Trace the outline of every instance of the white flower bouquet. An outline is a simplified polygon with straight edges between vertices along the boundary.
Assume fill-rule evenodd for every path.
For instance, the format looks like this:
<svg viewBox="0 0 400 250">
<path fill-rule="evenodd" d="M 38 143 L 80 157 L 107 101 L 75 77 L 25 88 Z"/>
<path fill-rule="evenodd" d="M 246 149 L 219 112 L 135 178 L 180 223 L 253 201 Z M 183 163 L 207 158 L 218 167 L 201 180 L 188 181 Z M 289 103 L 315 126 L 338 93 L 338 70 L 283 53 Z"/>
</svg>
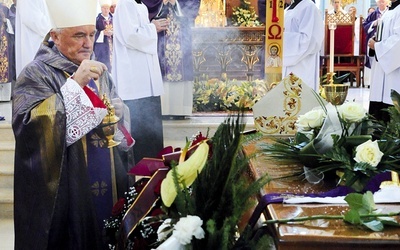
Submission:
<svg viewBox="0 0 400 250">
<path fill-rule="evenodd" d="M 377 174 L 389 171 L 400 172 L 400 142 L 398 137 L 393 136 L 395 129 L 390 130 L 381 122 L 369 116 L 361 104 L 354 102 L 347 102 L 339 106 L 328 105 L 316 108 L 303 115 L 299 116 L 295 124 L 297 131 L 294 137 L 289 139 L 277 139 L 274 144 L 265 146 L 265 153 L 274 159 L 285 164 L 302 164 L 315 176 L 326 176 L 332 173 L 340 177 L 338 183 L 343 183 L 353 188 L 357 191 L 362 191 L 366 183 Z"/>
</svg>

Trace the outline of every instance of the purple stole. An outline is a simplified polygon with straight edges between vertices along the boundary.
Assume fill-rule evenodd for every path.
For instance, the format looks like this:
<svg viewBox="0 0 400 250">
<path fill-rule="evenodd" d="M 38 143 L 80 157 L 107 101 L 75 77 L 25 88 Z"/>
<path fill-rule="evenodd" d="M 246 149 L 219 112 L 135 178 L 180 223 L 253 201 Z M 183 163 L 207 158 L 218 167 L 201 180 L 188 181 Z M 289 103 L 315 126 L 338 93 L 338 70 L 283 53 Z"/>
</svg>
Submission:
<svg viewBox="0 0 400 250">
<path fill-rule="evenodd" d="M 112 151 L 108 148 L 101 147 L 103 139 L 98 136 L 94 129 L 86 135 L 87 165 L 87 167 L 90 184 L 90 189 L 92 194 L 92 198 L 95 206 L 98 225 L 102 231 L 104 222 L 104 219 L 110 218 L 113 205 L 116 201 L 117 197 L 112 195 L 116 192 L 116 186 L 114 172 L 114 163 Z M 93 80 L 87 85 L 97 94 L 99 94 L 99 90 Z"/>
</svg>

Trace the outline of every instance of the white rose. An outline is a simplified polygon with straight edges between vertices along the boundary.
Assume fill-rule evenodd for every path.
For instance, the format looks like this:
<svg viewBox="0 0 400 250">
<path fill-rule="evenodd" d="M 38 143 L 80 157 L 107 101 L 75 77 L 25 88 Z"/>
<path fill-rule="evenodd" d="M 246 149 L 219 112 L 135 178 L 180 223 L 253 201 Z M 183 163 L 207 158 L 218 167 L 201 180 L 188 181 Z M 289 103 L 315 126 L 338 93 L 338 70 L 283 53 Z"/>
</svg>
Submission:
<svg viewBox="0 0 400 250">
<path fill-rule="evenodd" d="M 185 245 L 190 244 L 193 236 L 198 239 L 200 239 L 204 238 L 205 234 L 205 233 L 201 226 L 202 226 L 203 222 L 198 216 L 193 216 L 189 215 L 186 217 L 184 217 L 179 220 L 174 227 L 173 236 L 179 240 L 180 244 Z"/>
<path fill-rule="evenodd" d="M 340 115 L 345 121 L 352 122 L 359 122 L 367 116 L 367 112 L 362 105 L 362 104 L 354 102 L 347 102 L 338 107 L 338 111 Z"/>
<path fill-rule="evenodd" d="M 379 163 L 381 159 L 384 154 L 380 151 L 377 141 L 373 141 L 369 140 L 365 142 L 356 147 L 356 154 L 354 160 L 359 163 L 364 162 L 369 164 L 374 167 L 376 167 Z"/>
<path fill-rule="evenodd" d="M 323 123 L 326 116 L 326 115 L 323 109 L 319 107 L 312 110 L 308 112 L 303 115 L 300 115 L 297 120 L 295 125 L 299 131 L 309 131 L 312 129 L 321 127 Z"/>
</svg>

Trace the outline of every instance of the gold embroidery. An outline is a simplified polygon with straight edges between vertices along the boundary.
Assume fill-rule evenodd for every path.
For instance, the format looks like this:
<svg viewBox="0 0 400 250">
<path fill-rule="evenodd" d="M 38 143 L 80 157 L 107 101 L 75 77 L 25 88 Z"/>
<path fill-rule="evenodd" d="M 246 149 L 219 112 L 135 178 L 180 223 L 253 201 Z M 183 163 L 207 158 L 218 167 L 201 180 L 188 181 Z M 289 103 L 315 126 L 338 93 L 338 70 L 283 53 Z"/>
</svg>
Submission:
<svg viewBox="0 0 400 250">
<path fill-rule="evenodd" d="M 97 133 L 93 133 L 90 138 L 90 143 L 96 147 L 98 148 L 101 147 L 106 147 L 106 139 L 100 137 Z"/>
<path fill-rule="evenodd" d="M 0 83 L 5 83 L 9 82 L 8 73 L 9 68 L 9 64 L 7 55 L 8 51 L 8 41 L 5 35 L 3 35 L 2 37 L 1 35 L 0 48 Z M 5 32 L 5 29 L 3 25 L 0 32 L 2 33 Z"/>
<path fill-rule="evenodd" d="M 263 116 L 255 117 L 255 125 L 258 130 L 266 134 L 274 134 L 291 135 L 295 133 L 295 123 L 297 119 L 297 116 L 301 109 L 301 101 L 302 87 L 298 77 L 291 75 L 288 80 L 285 80 L 279 84 L 284 84 L 283 96 L 281 105 L 283 110 L 284 116 Z"/>
<path fill-rule="evenodd" d="M 181 29 L 179 21 L 177 21 L 173 14 L 169 14 L 170 25 L 166 33 L 165 50 L 165 55 L 168 71 L 165 77 L 167 81 L 183 81 L 183 76 L 181 73 L 183 65 L 182 65 L 183 54 L 182 49 L 180 43 L 180 37 Z M 169 11 L 172 13 L 172 10 Z"/>
</svg>

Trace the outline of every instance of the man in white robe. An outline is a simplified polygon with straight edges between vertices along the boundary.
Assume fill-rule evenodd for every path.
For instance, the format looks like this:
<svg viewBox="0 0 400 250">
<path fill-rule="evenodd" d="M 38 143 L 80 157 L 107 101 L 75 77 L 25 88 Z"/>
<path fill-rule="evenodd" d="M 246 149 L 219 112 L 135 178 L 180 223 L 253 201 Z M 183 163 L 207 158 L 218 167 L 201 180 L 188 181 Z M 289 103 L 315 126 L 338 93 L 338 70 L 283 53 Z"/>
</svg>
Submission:
<svg viewBox="0 0 400 250">
<path fill-rule="evenodd" d="M 284 25 L 283 50 L 283 59 L 282 76 L 285 77 L 292 73 L 296 75 L 304 81 L 308 86 L 317 91 L 319 87 L 320 52 L 324 38 L 324 31 L 323 20 L 319 10 L 311 0 L 285 0 L 286 4 L 291 4 L 285 11 Z"/>
<path fill-rule="evenodd" d="M 161 114 L 161 103 L 160 96 L 164 93 L 163 83 L 157 50 L 158 30 L 162 29 L 166 30 L 168 26 L 168 21 L 164 19 L 149 21 L 147 7 L 139 0 L 119 0 L 113 19 L 113 45 L 112 74 L 117 86 L 119 96 L 123 99 L 126 105 L 130 108 L 131 126 L 132 133 L 135 137 L 136 145 L 134 149 L 134 157 L 136 163 L 145 157 L 156 157 L 163 147 L 162 115 Z"/>
<path fill-rule="evenodd" d="M 372 64 L 371 73 L 370 102 L 369 113 L 378 119 L 388 121 L 389 117 L 387 112 L 381 112 L 382 109 L 392 105 L 392 101 L 390 95 L 392 89 L 400 93 L 400 86 L 399 82 L 400 78 L 400 62 L 399 58 L 400 52 L 400 7 L 398 7 L 400 1 L 396 0 L 392 0 L 391 8 L 382 17 L 382 21 L 380 26 L 382 31 L 380 41 L 375 41 L 373 37 L 368 41 L 368 45 L 370 48 L 375 50 L 376 61 Z"/>
<path fill-rule="evenodd" d="M 28 63 L 32 61 L 45 37 L 51 28 L 51 23 L 46 5 L 44 0 L 19 0 L 18 3 L 16 18 L 16 34 L 15 39 L 16 61 L 16 74 L 19 75 L 21 71 Z"/>
<path fill-rule="evenodd" d="M 332 7 L 329 8 L 328 13 L 329 14 L 338 14 L 336 15 L 346 14 L 346 12 L 342 7 L 342 5 L 341 0 L 333 0 L 331 1 Z"/>
</svg>

